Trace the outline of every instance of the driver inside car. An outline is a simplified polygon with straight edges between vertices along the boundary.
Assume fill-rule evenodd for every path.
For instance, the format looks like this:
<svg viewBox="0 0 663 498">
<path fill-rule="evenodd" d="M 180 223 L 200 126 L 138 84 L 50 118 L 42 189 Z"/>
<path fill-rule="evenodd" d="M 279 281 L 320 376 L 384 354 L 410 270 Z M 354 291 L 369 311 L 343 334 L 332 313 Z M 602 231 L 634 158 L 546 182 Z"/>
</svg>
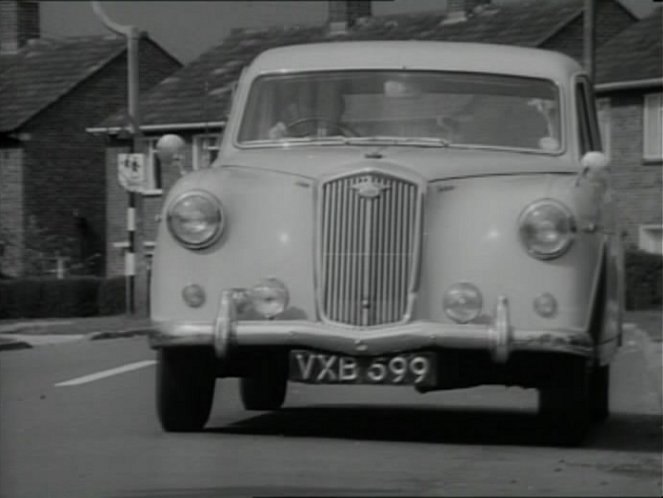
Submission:
<svg viewBox="0 0 663 498">
<path fill-rule="evenodd" d="M 277 140 L 287 137 L 299 137 L 316 136 L 321 137 L 341 134 L 345 134 L 340 121 L 344 108 L 342 94 L 333 91 L 332 95 L 316 103 L 309 99 L 297 98 L 291 101 L 281 109 L 279 119 L 268 131 L 268 137 L 272 140 Z"/>
</svg>

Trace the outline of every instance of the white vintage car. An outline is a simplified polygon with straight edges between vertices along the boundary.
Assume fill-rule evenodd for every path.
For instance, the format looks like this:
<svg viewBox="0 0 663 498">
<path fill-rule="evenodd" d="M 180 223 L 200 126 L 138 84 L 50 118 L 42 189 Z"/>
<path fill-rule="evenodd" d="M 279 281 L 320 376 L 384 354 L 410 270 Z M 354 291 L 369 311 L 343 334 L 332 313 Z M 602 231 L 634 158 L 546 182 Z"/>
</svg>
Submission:
<svg viewBox="0 0 663 498">
<path fill-rule="evenodd" d="M 538 388 L 542 419 L 564 444 L 579 444 L 591 423 L 608 416 L 609 366 L 621 341 L 623 271 L 605 157 L 601 147 L 591 83 L 580 65 L 561 53 L 494 45 L 411 41 L 407 42 L 344 42 L 302 45 L 268 50 L 242 72 L 218 157 L 212 168 L 183 176 L 167 195 L 153 263 L 151 347 L 158 349 L 157 400 L 159 419 L 165 431 L 201 430 L 209 418 L 216 377 L 238 377 L 246 410 L 273 410 L 283 406 L 288 382 L 414 386 L 420 392 L 494 384 Z M 171 136 L 162 138 L 158 149 L 164 162 L 178 154 Z"/>
</svg>

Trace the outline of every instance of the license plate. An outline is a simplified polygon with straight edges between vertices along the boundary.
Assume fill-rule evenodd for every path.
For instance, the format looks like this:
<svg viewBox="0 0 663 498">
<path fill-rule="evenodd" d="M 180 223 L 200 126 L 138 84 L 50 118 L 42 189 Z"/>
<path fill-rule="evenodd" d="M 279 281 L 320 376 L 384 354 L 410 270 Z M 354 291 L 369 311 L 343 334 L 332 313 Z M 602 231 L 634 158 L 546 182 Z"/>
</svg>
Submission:
<svg viewBox="0 0 663 498">
<path fill-rule="evenodd" d="M 398 385 L 433 385 L 435 381 L 436 363 L 436 355 L 432 353 L 413 353 L 375 357 L 355 357 L 299 350 L 293 350 L 290 354 L 290 380 L 300 382 L 319 384 L 375 384 Z"/>
</svg>

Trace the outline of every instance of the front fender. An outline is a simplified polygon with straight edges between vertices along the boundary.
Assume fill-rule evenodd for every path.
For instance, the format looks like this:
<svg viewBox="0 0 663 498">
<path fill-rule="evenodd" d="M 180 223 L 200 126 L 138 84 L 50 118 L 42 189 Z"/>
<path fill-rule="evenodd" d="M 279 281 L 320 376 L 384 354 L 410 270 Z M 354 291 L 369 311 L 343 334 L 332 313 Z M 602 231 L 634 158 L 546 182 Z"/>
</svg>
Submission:
<svg viewBox="0 0 663 498">
<path fill-rule="evenodd" d="M 530 203 L 542 198 L 558 199 L 576 213 L 574 175 L 522 175 L 453 180 L 432 184 L 427 197 L 425 231 L 422 258 L 422 275 L 417 314 L 436 320 L 450 322 L 442 310 L 443 293 L 453 284 L 459 282 L 470 282 L 478 286 L 484 298 L 484 315 L 478 321 L 488 321 L 500 295 L 509 298 L 513 326 L 529 329 L 572 330 L 588 330 L 596 282 L 601 268 L 603 236 L 579 229 L 570 250 L 557 259 L 544 261 L 531 257 L 519 241 L 518 232 L 518 220 L 521 213 Z M 544 293 L 550 293 L 556 298 L 558 305 L 557 315 L 544 319 L 535 312 L 533 300 Z"/>
<path fill-rule="evenodd" d="M 153 279 L 151 288 L 152 318 L 158 322 L 172 319 L 198 321 L 214 321 L 222 289 L 250 287 L 269 277 L 275 277 L 283 281 L 287 286 L 300 318 L 313 318 L 315 311 L 313 281 L 313 200 L 314 190 L 311 182 L 301 177 L 257 169 L 224 167 L 205 171 L 185 177 L 185 181 L 176 185 L 165 204 L 164 213 L 172 199 L 186 190 L 203 189 L 215 195 L 223 204 L 226 217 L 226 227 L 220 240 L 209 248 L 202 250 L 188 250 L 173 240 L 165 222 L 160 225 L 153 263 Z M 191 282 L 201 285 L 207 293 L 206 303 L 199 308 L 192 308 L 185 305 L 182 299 L 182 288 Z"/>
</svg>

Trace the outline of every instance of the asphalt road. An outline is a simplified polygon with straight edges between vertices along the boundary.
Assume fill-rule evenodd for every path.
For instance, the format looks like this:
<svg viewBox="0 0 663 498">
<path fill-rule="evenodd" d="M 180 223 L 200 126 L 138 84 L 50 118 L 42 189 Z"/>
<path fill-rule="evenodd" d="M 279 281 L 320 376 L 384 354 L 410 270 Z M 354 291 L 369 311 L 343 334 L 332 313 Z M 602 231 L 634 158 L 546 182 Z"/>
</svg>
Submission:
<svg viewBox="0 0 663 498">
<path fill-rule="evenodd" d="M 492 387 L 420 395 L 407 388 L 319 387 L 291 384 L 285 409 L 279 412 L 248 412 L 241 409 L 235 380 L 218 381 L 213 413 L 205 432 L 197 434 L 165 434 L 158 425 L 153 405 L 154 353 L 147 348 L 144 338 L 70 342 L 27 350 L 3 352 L 0 356 L 0 496 L 7 498 L 42 497 L 181 497 L 281 495 L 403 495 L 661 496 L 662 434 L 660 378 L 651 373 L 651 360 L 638 337 L 630 336 L 613 369 L 613 418 L 591 434 L 584 448 L 564 449 L 544 444 L 534 415 L 535 391 Z"/>
</svg>

